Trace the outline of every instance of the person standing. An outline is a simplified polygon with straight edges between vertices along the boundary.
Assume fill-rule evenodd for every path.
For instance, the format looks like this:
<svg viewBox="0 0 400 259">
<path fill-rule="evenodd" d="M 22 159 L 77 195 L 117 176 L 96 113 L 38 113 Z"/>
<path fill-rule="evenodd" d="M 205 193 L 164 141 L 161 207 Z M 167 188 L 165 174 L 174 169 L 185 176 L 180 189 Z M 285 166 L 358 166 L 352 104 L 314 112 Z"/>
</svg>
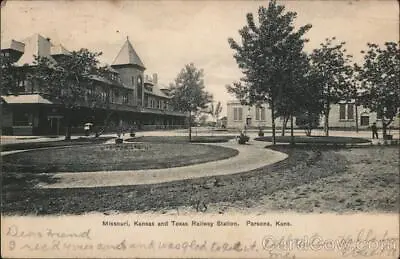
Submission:
<svg viewBox="0 0 400 259">
<path fill-rule="evenodd" d="M 375 121 L 371 127 L 372 133 L 372 137 L 374 140 L 376 136 L 376 139 L 379 139 L 378 135 L 378 131 Z"/>
<path fill-rule="evenodd" d="M 90 135 L 90 126 L 87 122 L 84 126 L 85 135 L 88 136 Z"/>
</svg>

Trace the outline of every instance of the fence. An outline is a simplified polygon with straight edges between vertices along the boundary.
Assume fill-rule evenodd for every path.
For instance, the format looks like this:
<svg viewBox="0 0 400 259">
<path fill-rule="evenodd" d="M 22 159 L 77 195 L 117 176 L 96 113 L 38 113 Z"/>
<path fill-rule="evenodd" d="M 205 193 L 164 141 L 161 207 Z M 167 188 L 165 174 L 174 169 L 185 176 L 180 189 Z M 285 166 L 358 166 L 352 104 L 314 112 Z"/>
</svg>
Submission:
<svg viewBox="0 0 400 259">
<path fill-rule="evenodd" d="M 165 130 L 182 129 L 187 128 L 187 125 L 142 125 L 139 130 Z"/>
</svg>

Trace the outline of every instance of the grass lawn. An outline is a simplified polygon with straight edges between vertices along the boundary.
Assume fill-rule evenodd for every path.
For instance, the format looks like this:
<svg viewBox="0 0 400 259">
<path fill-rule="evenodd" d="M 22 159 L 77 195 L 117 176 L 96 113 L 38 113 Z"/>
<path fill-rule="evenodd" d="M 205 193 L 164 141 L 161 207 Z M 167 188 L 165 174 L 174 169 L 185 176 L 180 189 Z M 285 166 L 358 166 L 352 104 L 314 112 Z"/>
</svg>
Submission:
<svg viewBox="0 0 400 259">
<path fill-rule="evenodd" d="M 30 149 L 44 148 L 51 147 L 60 147 L 62 146 L 81 145 L 96 144 L 103 143 L 110 139 L 112 139 L 112 137 L 100 137 L 96 138 L 90 137 L 80 137 L 80 138 L 69 140 L 50 141 L 40 142 L 35 142 L 15 143 L 5 144 L 1 145 L 1 151 L 23 150 Z"/>
<path fill-rule="evenodd" d="M 223 214 L 235 212 L 258 214 L 280 211 L 309 212 L 317 213 L 324 212 L 350 213 L 355 212 L 390 212 L 397 213 L 399 209 L 399 184 L 398 163 L 399 149 L 391 146 L 371 146 L 360 148 L 337 148 L 325 146 L 297 146 L 293 148 L 285 145 L 274 148 L 289 154 L 288 159 L 275 164 L 244 173 L 180 181 L 151 185 L 66 189 L 34 189 L 33 185 L 38 182 L 57 181 L 46 174 L 19 174 L 6 175 L 3 181 L 3 196 L 2 211 L 6 214 L 81 214 L 94 211 L 103 212 L 113 211 L 128 212 L 184 213 L 197 211 Z"/>
<path fill-rule="evenodd" d="M 2 168 L 4 172 L 35 173 L 70 172 L 95 171 L 117 170 L 166 168 L 200 163 L 228 158 L 238 154 L 237 150 L 223 147 L 197 144 L 176 143 L 126 143 L 118 145 L 92 145 L 45 149 L 35 150 L 12 154 L 3 157 Z"/>
<path fill-rule="evenodd" d="M 143 137 L 139 137 L 128 139 L 126 140 L 129 142 L 145 142 L 166 143 L 188 143 L 189 141 L 189 137 L 187 136 L 141 136 Z M 234 138 L 237 137 L 233 135 L 221 136 L 222 135 L 216 136 L 196 136 L 192 135 L 191 143 L 220 143 L 229 141 L 229 140 Z"/>
<path fill-rule="evenodd" d="M 298 144 L 351 144 L 368 143 L 372 142 L 370 140 L 363 138 L 348 137 L 328 136 L 294 136 L 295 143 Z M 291 136 L 276 136 L 276 142 L 279 143 L 290 143 L 291 139 Z M 272 136 L 265 136 L 263 137 L 258 137 L 254 139 L 260 141 L 272 142 Z"/>
</svg>

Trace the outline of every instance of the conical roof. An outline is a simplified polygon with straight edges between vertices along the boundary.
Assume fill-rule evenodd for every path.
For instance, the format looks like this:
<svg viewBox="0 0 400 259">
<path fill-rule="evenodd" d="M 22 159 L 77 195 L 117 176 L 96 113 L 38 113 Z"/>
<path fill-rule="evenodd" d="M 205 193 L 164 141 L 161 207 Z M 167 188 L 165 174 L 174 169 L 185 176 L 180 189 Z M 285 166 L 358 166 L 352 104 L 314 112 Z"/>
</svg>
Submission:
<svg viewBox="0 0 400 259">
<path fill-rule="evenodd" d="M 112 65 L 136 65 L 142 68 L 146 68 L 145 67 L 143 63 L 138 55 L 134 49 L 131 43 L 128 38 L 127 39 L 114 61 Z"/>
</svg>

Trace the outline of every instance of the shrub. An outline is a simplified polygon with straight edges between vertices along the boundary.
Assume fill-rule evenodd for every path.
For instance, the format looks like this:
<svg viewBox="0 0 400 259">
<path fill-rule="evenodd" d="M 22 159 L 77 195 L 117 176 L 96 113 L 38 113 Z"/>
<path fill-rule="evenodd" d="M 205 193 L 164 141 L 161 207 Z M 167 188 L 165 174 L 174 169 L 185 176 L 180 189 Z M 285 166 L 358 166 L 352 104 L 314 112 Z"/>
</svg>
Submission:
<svg viewBox="0 0 400 259">
<path fill-rule="evenodd" d="M 249 141 L 249 136 L 244 135 L 246 134 L 241 133 L 239 137 L 238 142 L 240 144 L 244 144 Z"/>
<path fill-rule="evenodd" d="M 320 121 L 320 117 L 319 114 L 316 114 L 308 113 L 307 112 L 296 116 L 296 119 L 295 124 L 300 128 L 305 130 L 307 136 L 311 136 L 311 131 L 319 126 Z"/>
<path fill-rule="evenodd" d="M 262 128 L 260 128 L 258 134 L 259 138 L 260 137 L 264 136 L 264 132 L 263 132 Z"/>
</svg>

